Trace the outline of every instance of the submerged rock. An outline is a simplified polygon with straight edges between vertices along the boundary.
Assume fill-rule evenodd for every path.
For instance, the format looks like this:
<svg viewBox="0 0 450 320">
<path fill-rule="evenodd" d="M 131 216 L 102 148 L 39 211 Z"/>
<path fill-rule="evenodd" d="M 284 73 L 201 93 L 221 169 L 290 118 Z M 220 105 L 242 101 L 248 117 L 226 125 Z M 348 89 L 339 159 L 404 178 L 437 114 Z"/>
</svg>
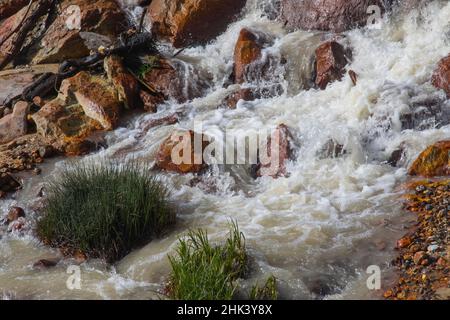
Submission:
<svg viewBox="0 0 450 320">
<path fill-rule="evenodd" d="M 204 44 L 213 39 L 225 31 L 227 27 L 241 11 L 247 1 L 245 0 L 231 0 L 227 1 L 219 0 L 182 0 L 178 1 L 166 0 L 153 0 L 149 7 L 148 16 L 152 24 L 152 33 L 161 39 L 169 40 L 176 47 L 181 47 L 199 44 Z"/>
<path fill-rule="evenodd" d="M 167 140 L 163 142 L 157 155 L 156 160 L 156 166 L 162 170 L 171 171 L 179 173 L 198 173 L 207 168 L 203 158 L 203 153 L 209 142 L 205 141 L 206 137 L 193 131 L 185 131 L 175 130 Z M 196 138 L 199 142 L 199 149 L 196 151 L 195 144 Z"/>
<path fill-rule="evenodd" d="M 429 177 L 450 175 L 450 160 L 449 156 L 450 150 L 450 140 L 446 140 L 444 141 L 440 141 L 429 147 L 419 155 L 412 165 L 409 170 L 409 175 L 417 175 Z"/>
</svg>

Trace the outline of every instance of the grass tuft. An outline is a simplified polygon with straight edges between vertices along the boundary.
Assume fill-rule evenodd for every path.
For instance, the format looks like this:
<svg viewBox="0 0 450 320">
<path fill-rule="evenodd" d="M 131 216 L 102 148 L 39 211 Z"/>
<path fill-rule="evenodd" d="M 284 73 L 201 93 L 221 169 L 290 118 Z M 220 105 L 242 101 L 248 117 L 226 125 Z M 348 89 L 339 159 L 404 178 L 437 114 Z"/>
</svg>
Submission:
<svg viewBox="0 0 450 320">
<path fill-rule="evenodd" d="M 259 287 L 258 285 L 253 286 L 251 291 L 250 294 L 250 300 L 277 300 L 278 298 L 277 282 L 275 277 L 273 275 L 268 278 L 268 279 L 263 287 Z"/>
<path fill-rule="evenodd" d="M 157 180 L 149 174 L 150 170 L 143 169 L 133 162 L 121 165 L 110 162 L 104 162 L 98 165 L 90 164 L 68 165 L 60 175 L 47 184 L 46 189 L 48 195 L 42 216 L 37 225 L 37 236 L 51 246 L 63 248 L 68 253 L 79 251 L 93 258 L 102 258 L 109 262 L 113 262 L 119 260 L 135 248 L 144 244 L 160 234 L 169 226 L 175 222 L 175 214 L 168 203 L 168 190 Z"/>
<path fill-rule="evenodd" d="M 176 252 L 176 256 L 169 256 L 170 261 L 172 268 L 172 272 L 167 290 L 168 294 L 171 299 L 182 300 L 231 300 L 235 293 L 237 287 L 236 280 L 244 275 L 247 268 L 247 255 L 245 247 L 245 237 L 239 230 L 237 223 L 233 222 L 230 228 L 230 234 L 224 246 L 213 246 L 209 243 L 207 232 L 202 230 L 190 231 L 186 239 L 180 239 Z"/>
</svg>

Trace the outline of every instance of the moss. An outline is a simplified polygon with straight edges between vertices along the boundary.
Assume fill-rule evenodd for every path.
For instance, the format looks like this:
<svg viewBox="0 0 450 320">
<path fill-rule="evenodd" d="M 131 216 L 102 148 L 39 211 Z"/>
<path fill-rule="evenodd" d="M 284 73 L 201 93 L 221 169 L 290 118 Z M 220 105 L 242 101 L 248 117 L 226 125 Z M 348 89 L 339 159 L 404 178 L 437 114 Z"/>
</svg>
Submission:
<svg viewBox="0 0 450 320">
<path fill-rule="evenodd" d="M 225 244 L 221 246 L 215 246 L 211 245 L 206 232 L 202 230 L 193 231 L 189 232 L 187 239 L 180 239 L 176 251 L 176 255 L 169 257 L 172 268 L 172 271 L 167 289 L 168 294 L 170 298 L 178 300 L 231 300 L 234 296 L 237 286 L 236 280 L 244 274 L 247 268 L 247 255 L 245 247 L 245 238 L 239 229 L 236 223 L 233 223 L 227 240 Z"/>
<path fill-rule="evenodd" d="M 46 188 L 48 195 L 42 216 L 37 225 L 37 236 L 51 246 L 64 248 L 67 253 L 80 251 L 89 257 L 102 258 L 109 262 L 113 262 L 123 257 L 133 249 L 144 244 L 160 234 L 168 227 L 175 222 L 175 214 L 168 201 L 168 191 L 161 183 L 152 176 L 147 174 L 150 170 L 141 169 L 135 162 L 120 165 L 109 162 L 105 162 L 98 165 L 91 164 L 71 165 L 65 168 L 60 175 L 47 184 Z"/>
</svg>

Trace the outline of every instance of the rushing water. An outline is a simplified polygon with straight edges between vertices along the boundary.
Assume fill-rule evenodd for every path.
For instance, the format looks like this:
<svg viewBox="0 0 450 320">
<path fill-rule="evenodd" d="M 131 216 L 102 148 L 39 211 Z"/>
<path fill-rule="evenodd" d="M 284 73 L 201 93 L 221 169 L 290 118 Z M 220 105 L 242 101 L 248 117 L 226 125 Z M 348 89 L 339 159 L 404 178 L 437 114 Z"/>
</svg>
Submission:
<svg viewBox="0 0 450 320">
<path fill-rule="evenodd" d="M 404 14 L 397 13 L 385 19 L 380 29 L 363 29 L 347 32 L 343 41 L 353 49 L 353 62 L 348 66 L 360 76 L 355 87 L 347 74 L 342 81 L 333 83 L 324 91 L 308 89 L 312 55 L 316 46 L 330 35 L 300 31 L 287 33 L 279 22 L 269 20 L 264 14 L 274 0 L 249 0 L 244 16 L 215 41 L 205 47 L 189 48 L 177 57 L 186 70 L 186 83 L 197 77 L 212 79 L 211 85 L 203 96 L 183 105 L 170 102 L 160 108 L 160 113 L 136 116 L 106 137 L 109 147 L 80 161 L 94 161 L 105 157 L 122 159 L 131 158 L 152 164 L 159 145 L 175 127 L 190 128 L 194 121 L 202 121 L 204 131 L 211 134 L 231 130 L 244 134 L 253 130 L 272 129 L 282 123 L 289 126 L 299 146 L 296 152 L 296 160 L 288 163 L 289 177 L 276 179 L 266 177 L 254 181 L 245 166 L 214 167 L 202 179 L 201 184 L 191 184 L 193 176 L 164 173 L 157 174 L 172 190 L 172 200 L 179 206 L 178 225 L 167 236 L 135 251 L 114 266 L 108 266 L 99 261 L 92 261 L 81 265 L 81 290 L 67 290 L 67 267 L 73 262 L 64 260 L 54 268 L 46 270 L 33 270 L 32 265 L 39 259 L 57 256 L 57 251 L 44 247 L 28 232 L 17 234 L 0 231 L 0 293 L 5 298 L 32 298 L 145 299 L 158 297 L 157 293 L 170 271 L 167 257 L 173 250 L 178 238 L 190 228 L 205 227 L 214 241 L 225 238 L 229 219 L 236 219 L 246 236 L 254 267 L 252 277 L 241 283 L 245 288 L 273 273 L 278 279 L 282 298 L 325 299 L 380 298 L 381 291 L 369 291 L 366 285 L 368 265 L 379 265 L 382 270 L 382 286 L 389 286 L 393 274 L 388 262 L 394 257 L 393 246 L 411 217 L 402 214 L 399 185 L 406 179 L 406 169 L 421 150 L 433 142 L 450 137 L 449 114 L 449 101 L 430 84 L 431 75 L 438 61 L 450 52 L 450 3 L 446 1 L 431 1 L 424 8 Z M 268 55 L 285 58 L 287 64 L 275 66 L 271 83 L 282 87 L 284 93 L 280 96 L 239 104 L 236 111 L 218 107 L 233 88 L 223 88 L 233 67 L 233 51 L 239 32 L 244 27 L 265 33 L 274 43 L 264 51 Z M 32 206 L 40 185 L 49 175 L 57 173 L 64 161 L 47 162 L 41 176 L 28 180 L 25 190 L 14 199 L 2 200 L 0 207 L 5 213 L 10 205 Z M 145 131 L 145 124 L 152 119 L 181 108 L 188 110 L 186 118 L 178 125 L 158 127 Z M 402 127 L 402 115 L 413 109 L 417 110 L 431 103 L 441 109 L 438 118 L 423 112 L 409 128 Z M 317 153 L 331 138 L 343 145 L 347 152 L 343 157 L 323 159 Z M 390 155 L 401 143 L 407 150 L 399 169 L 386 164 Z M 34 224 L 30 218 L 29 229 Z"/>
</svg>

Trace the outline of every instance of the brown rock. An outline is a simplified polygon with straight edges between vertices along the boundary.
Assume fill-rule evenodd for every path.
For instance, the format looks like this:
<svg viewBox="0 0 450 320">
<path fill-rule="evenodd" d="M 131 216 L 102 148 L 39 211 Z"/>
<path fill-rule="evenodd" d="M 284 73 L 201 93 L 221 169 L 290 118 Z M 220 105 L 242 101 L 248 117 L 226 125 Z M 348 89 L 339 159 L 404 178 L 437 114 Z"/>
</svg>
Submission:
<svg viewBox="0 0 450 320">
<path fill-rule="evenodd" d="M 408 247 L 411 243 L 411 238 L 407 237 L 405 237 L 397 241 L 397 248 L 401 248 L 400 249 Z"/>
<path fill-rule="evenodd" d="M 10 223 L 17 220 L 21 217 L 25 217 L 25 213 L 23 209 L 19 207 L 11 207 L 8 213 L 7 218 L 7 222 Z"/>
<path fill-rule="evenodd" d="M 280 124 L 276 129 L 268 140 L 267 146 L 267 150 L 262 152 L 260 149 L 260 161 L 262 162 L 259 166 L 256 173 L 258 177 L 267 176 L 275 178 L 286 175 L 286 169 L 285 165 L 287 160 L 292 159 L 293 155 L 292 144 L 293 139 L 291 133 L 286 125 Z M 271 158 L 277 156 L 272 153 L 272 147 L 278 152 L 278 156 L 275 161 Z M 264 153 L 266 153 L 268 157 L 267 161 L 261 161 L 261 156 L 265 156 Z M 275 146 L 272 146 L 272 143 L 275 143 Z"/>
<path fill-rule="evenodd" d="M 60 62 L 67 59 L 80 58 L 89 54 L 89 50 L 79 32 L 92 32 L 115 39 L 122 31 L 126 30 L 128 24 L 125 14 L 115 0 L 96 0 L 92 1 L 78 0 L 65 0 L 60 4 L 61 8 L 61 12 L 45 34 L 41 42 L 41 47 L 33 61 L 36 64 Z M 77 29 L 77 23 L 66 23 L 71 21 L 71 17 L 77 14 L 74 6 L 79 6 L 80 10 L 80 23 L 81 29 Z"/>
<path fill-rule="evenodd" d="M 45 269 L 53 267 L 57 265 L 59 261 L 56 259 L 42 259 L 33 264 L 33 268 L 38 269 Z"/>
<path fill-rule="evenodd" d="M 243 89 L 240 89 L 239 91 L 232 94 L 228 96 L 225 100 L 227 107 L 231 109 L 235 109 L 237 105 L 240 100 L 248 101 L 252 101 L 255 99 L 255 95 L 251 89 L 247 88 Z"/>
<path fill-rule="evenodd" d="M 13 112 L 7 115 L 0 119 L 0 144 L 8 143 L 13 140 L 26 134 L 27 132 L 27 119 L 29 111 L 29 104 L 23 101 L 19 101 L 14 105 Z"/>
<path fill-rule="evenodd" d="M 0 21 L 9 17 L 13 15 L 23 8 L 24 7 L 31 1 L 28 0 L 1 0 L 0 3 Z"/>
<path fill-rule="evenodd" d="M 141 90 L 139 94 L 140 97 L 143 105 L 143 109 L 148 112 L 152 113 L 156 113 L 158 109 L 158 105 L 164 102 L 164 97 L 160 96 L 162 95 L 151 94 L 143 90 Z"/>
<path fill-rule="evenodd" d="M 306 0 L 302 1 L 296 0 L 282 0 L 282 8 L 281 19 L 285 24 L 288 29 L 318 30 L 325 31 L 341 32 L 365 25 L 368 21 L 371 14 L 367 12 L 370 5 L 378 5 L 383 13 L 384 9 L 383 0 Z"/>
<path fill-rule="evenodd" d="M 206 166 L 203 160 L 203 152 L 209 143 L 210 142 L 204 141 L 206 136 L 195 133 L 192 131 L 180 131 L 178 130 L 173 132 L 169 138 L 162 144 L 156 158 L 156 163 L 157 167 L 163 170 L 171 171 L 179 173 L 198 173 L 203 170 Z M 201 150 L 195 150 L 195 139 L 198 139 Z M 171 157 L 173 152 L 173 154 L 176 158 Z"/>
<path fill-rule="evenodd" d="M 351 79 L 354 86 L 356 86 L 358 77 L 355 71 L 351 70 L 349 70 L 348 73 Z"/>
<path fill-rule="evenodd" d="M 261 54 L 263 46 L 258 40 L 258 36 L 256 33 L 252 32 L 245 28 L 240 31 L 240 35 L 236 44 L 234 54 L 234 63 L 235 61 L 234 69 L 235 83 L 241 84 L 247 81 L 247 74 L 248 74 L 250 65 L 261 59 Z"/>
<path fill-rule="evenodd" d="M 427 177 L 438 176 L 444 176 L 450 174 L 450 164 L 449 160 L 450 144 L 450 140 L 444 140 L 446 141 L 441 141 L 429 147 L 419 155 L 419 156 L 412 165 L 409 170 L 409 175 L 418 175 Z"/>
<path fill-rule="evenodd" d="M 419 251 L 415 253 L 413 259 L 414 263 L 417 265 L 421 264 L 422 260 L 426 257 L 426 253 L 423 251 Z"/>
<path fill-rule="evenodd" d="M 332 82 L 341 80 L 344 74 L 344 69 L 348 62 L 346 57 L 346 53 L 344 47 L 338 43 L 334 41 L 329 41 L 319 46 L 316 50 L 316 78 L 315 82 L 318 87 L 323 90 L 327 87 L 328 84 Z"/>
<path fill-rule="evenodd" d="M 450 53 L 448 56 L 444 58 L 439 62 L 438 66 L 433 75 L 432 80 L 432 84 L 437 88 L 444 90 L 449 98 L 450 98 Z"/>
<path fill-rule="evenodd" d="M 172 42 L 175 47 L 183 47 L 196 44 L 204 44 L 221 34 L 240 12 L 246 3 L 246 0 L 231 0 L 227 1 L 219 0 L 181 0 L 177 1 L 167 0 L 153 0 L 149 8 L 148 16 L 152 24 L 152 31 L 159 39 L 166 39 Z"/>
<path fill-rule="evenodd" d="M 129 109 L 136 109 L 141 107 L 142 103 L 140 96 L 140 87 L 138 81 L 125 68 L 121 57 L 112 55 L 106 58 L 104 63 L 107 74 L 109 80 L 117 91 L 118 92 L 119 100 L 124 103 L 125 107 Z"/>
</svg>

